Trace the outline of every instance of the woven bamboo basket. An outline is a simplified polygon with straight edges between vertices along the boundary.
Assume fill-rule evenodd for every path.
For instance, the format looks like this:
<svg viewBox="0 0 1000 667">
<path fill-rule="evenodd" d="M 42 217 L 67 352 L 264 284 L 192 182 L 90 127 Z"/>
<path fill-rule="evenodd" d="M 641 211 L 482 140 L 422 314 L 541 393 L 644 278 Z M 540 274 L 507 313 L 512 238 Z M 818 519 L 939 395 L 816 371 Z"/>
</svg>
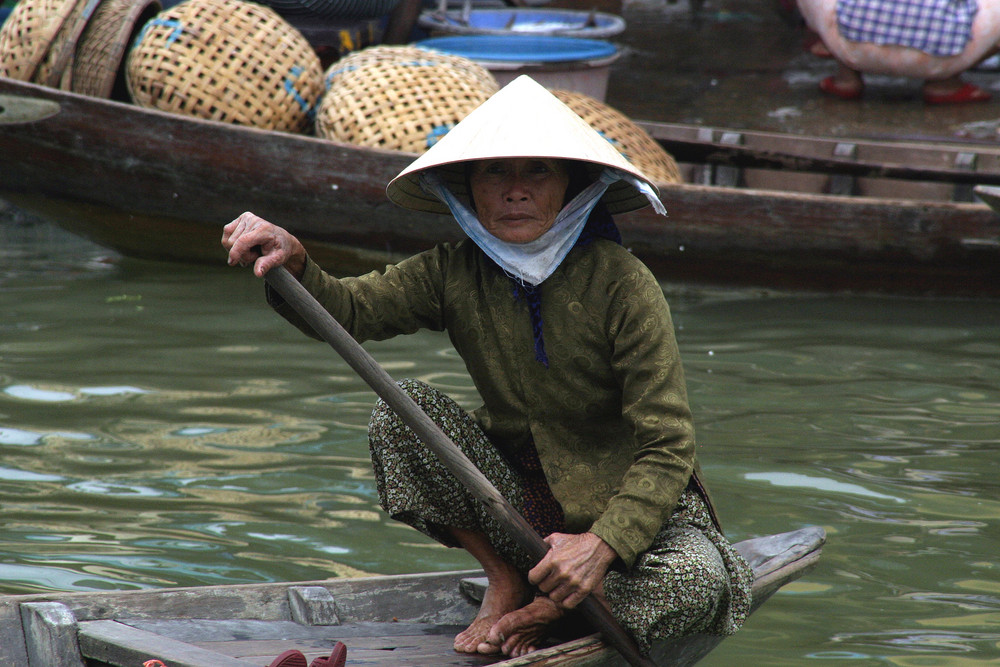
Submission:
<svg viewBox="0 0 1000 667">
<path fill-rule="evenodd" d="M 0 75 L 19 80 L 44 83 L 51 73 L 52 64 L 69 31 L 83 10 L 85 0 L 22 0 L 17 3 L 0 30 Z"/>
<path fill-rule="evenodd" d="M 432 65 L 444 65 L 459 69 L 470 75 L 485 89 L 497 90 L 499 85 L 496 79 L 490 71 L 470 59 L 422 47 L 409 45 L 378 45 L 355 51 L 333 63 L 324 74 L 324 85 L 328 91 L 341 75 L 347 72 L 361 69 L 377 63 L 412 63 Z"/>
<path fill-rule="evenodd" d="M 72 72 L 72 90 L 82 94 L 104 98 L 112 97 L 121 101 L 128 101 L 128 96 L 124 79 L 124 59 L 126 48 L 133 40 L 142 26 L 162 9 L 160 0 L 103 0 L 89 20 L 78 44 Z"/>
<path fill-rule="evenodd" d="M 676 162 L 648 133 L 620 112 L 604 103 L 589 96 L 578 92 L 552 89 L 552 93 L 613 144 L 625 158 L 652 180 L 661 183 L 679 183 L 683 180 Z"/>
<path fill-rule="evenodd" d="M 270 8 L 239 0 L 188 0 L 159 14 L 144 27 L 127 59 L 126 81 L 133 100 L 139 105 L 202 118 L 283 131 L 303 131 L 309 128 L 315 104 L 323 89 L 322 70 L 318 56 L 303 36 Z"/>
<path fill-rule="evenodd" d="M 374 62 L 362 68 L 345 71 L 336 78 L 320 104 L 317 116 L 317 134 L 323 137 L 353 144 L 416 153 L 424 152 L 461 120 L 498 90 L 495 81 L 489 82 L 470 69 L 420 60 L 390 61 Z"/>
<path fill-rule="evenodd" d="M 35 81 L 42 84 L 68 90 L 72 89 L 72 66 L 77 46 L 88 19 L 85 15 L 87 0 L 80 0 L 75 5 L 69 16 L 56 34 L 53 40 L 48 53 L 36 72 Z"/>
</svg>

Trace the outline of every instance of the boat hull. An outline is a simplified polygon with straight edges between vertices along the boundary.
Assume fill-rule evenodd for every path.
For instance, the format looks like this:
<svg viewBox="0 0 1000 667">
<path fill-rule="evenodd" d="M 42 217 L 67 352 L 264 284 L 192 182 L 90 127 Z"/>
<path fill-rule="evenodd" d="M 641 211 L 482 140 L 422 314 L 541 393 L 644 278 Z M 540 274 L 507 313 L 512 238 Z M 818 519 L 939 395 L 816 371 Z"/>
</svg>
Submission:
<svg viewBox="0 0 1000 667">
<path fill-rule="evenodd" d="M 230 585 L 164 589 L 0 596 L 0 665 L 57 664 L 61 667 L 84 667 L 84 660 L 108 665 L 133 666 L 155 657 L 172 667 L 258 667 L 290 647 L 301 650 L 311 659 L 329 652 L 335 641 L 343 641 L 349 649 L 349 664 L 471 667 L 484 665 L 485 657 L 456 654 L 452 648 L 452 636 L 474 618 L 486 586 L 481 571 L 339 579 L 307 582 Z M 807 573 L 819 560 L 826 535 L 820 527 L 809 527 L 734 544 L 754 568 L 753 609 L 759 608 L 777 589 Z M 626 667 L 625 659 L 593 634 L 557 643 L 524 657 L 490 662 L 496 667 Z M 724 639 L 720 636 L 697 634 L 658 642 L 651 655 L 658 664 L 680 667 L 696 663 Z"/>
<path fill-rule="evenodd" d="M 219 242 L 222 226 L 247 209 L 297 234 L 316 258 L 336 273 L 347 274 L 372 269 L 443 242 L 458 240 L 462 234 L 450 217 L 407 211 L 387 201 L 384 185 L 413 159 L 413 155 L 189 118 L 0 78 L 0 94 L 9 106 L 20 100 L 50 100 L 60 105 L 56 114 L 32 122 L 0 123 L 0 198 L 126 255 L 161 260 L 220 263 L 225 260 Z M 787 288 L 1000 297 L 1000 217 L 984 204 L 930 200 L 840 196 L 705 185 L 663 184 L 660 190 L 670 216 L 664 219 L 649 209 L 617 217 L 626 245 L 663 280 Z"/>
</svg>

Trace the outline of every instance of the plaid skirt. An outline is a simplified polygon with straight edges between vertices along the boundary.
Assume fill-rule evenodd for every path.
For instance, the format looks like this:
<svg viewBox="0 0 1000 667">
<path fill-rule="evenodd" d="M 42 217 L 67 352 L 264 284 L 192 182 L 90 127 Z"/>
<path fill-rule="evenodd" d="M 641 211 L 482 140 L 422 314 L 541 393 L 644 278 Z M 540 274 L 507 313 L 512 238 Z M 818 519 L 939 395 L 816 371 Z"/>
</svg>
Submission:
<svg viewBox="0 0 1000 667">
<path fill-rule="evenodd" d="M 715 527 L 703 499 L 690 486 L 682 495 L 673 514 L 629 571 L 608 571 L 604 581 L 604 591 L 614 617 L 632 634 L 644 652 L 654 640 L 700 632 L 721 635 L 736 633 L 748 615 L 751 603 L 752 570 Z M 525 573 L 535 564 L 479 502 L 451 474 L 383 401 L 377 402 L 369 428 L 370 449 L 381 507 L 394 519 L 402 521 L 449 547 L 459 546 L 446 528 L 455 527 L 484 533 L 500 556 Z M 445 394 L 418 381 L 405 379 L 399 383 L 520 513 L 538 499 L 531 483 L 493 446 L 473 418 Z"/>
</svg>

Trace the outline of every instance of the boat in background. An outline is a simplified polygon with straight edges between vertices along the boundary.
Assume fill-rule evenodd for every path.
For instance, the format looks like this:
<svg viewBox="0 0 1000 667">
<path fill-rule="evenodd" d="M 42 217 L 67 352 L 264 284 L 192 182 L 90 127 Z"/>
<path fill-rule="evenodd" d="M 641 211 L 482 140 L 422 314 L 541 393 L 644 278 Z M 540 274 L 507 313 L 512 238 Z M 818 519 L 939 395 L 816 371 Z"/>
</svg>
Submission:
<svg viewBox="0 0 1000 667">
<path fill-rule="evenodd" d="M 626 244 L 661 280 L 796 289 L 1000 297 L 1000 217 L 984 204 L 973 200 L 972 185 L 1000 183 L 1000 147 L 986 145 L 900 144 L 824 139 L 640 122 L 680 162 L 688 183 L 659 186 L 670 217 L 664 218 L 647 209 L 616 217 Z M 0 198 L 125 255 L 157 260 L 222 263 L 221 227 L 248 209 L 296 233 L 319 262 L 340 275 L 375 269 L 440 243 L 463 238 L 459 228 L 449 217 L 409 211 L 389 203 L 384 186 L 414 159 L 414 155 L 181 116 L 0 77 Z"/>
<path fill-rule="evenodd" d="M 337 640 L 348 646 L 347 665 L 431 667 L 581 667 L 585 666 L 620 667 L 626 664 L 619 654 L 584 627 L 581 618 L 562 624 L 571 636 L 560 637 L 547 647 L 519 658 L 505 659 L 455 653 L 452 638 L 474 618 L 487 584 L 480 571 L 322 580 L 310 582 L 221 585 L 182 588 L 0 596 L 0 664 L 81 667 L 94 664 L 133 667 L 155 658 L 172 667 L 259 667 L 289 649 L 301 650 L 309 660 L 329 654 Z M 752 612 L 783 586 L 800 577 L 818 563 L 826 535 L 821 527 L 808 528 L 739 542 L 734 547 L 748 560 L 754 572 Z M 723 636 L 696 634 L 656 643 L 651 656 L 659 664 L 680 667 L 696 663 L 723 640 Z"/>
</svg>

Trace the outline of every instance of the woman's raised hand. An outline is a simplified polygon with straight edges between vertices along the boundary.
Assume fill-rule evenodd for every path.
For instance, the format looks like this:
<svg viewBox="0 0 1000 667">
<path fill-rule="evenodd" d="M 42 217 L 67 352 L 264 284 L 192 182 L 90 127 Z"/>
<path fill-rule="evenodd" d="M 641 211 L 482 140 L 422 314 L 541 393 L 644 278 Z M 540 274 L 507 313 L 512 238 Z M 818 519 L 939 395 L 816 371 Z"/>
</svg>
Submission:
<svg viewBox="0 0 1000 667">
<path fill-rule="evenodd" d="M 288 231 L 269 222 L 250 212 L 245 212 L 224 227 L 222 239 L 222 244 L 228 251 L 228 264 L 246 266 L 252 264 L 255 275 L 262 277 L 272 268 L 283 265 L 296 279 L 301 279 L 304 272 L 307 254 L 301 243 Z"/>
</svg>

